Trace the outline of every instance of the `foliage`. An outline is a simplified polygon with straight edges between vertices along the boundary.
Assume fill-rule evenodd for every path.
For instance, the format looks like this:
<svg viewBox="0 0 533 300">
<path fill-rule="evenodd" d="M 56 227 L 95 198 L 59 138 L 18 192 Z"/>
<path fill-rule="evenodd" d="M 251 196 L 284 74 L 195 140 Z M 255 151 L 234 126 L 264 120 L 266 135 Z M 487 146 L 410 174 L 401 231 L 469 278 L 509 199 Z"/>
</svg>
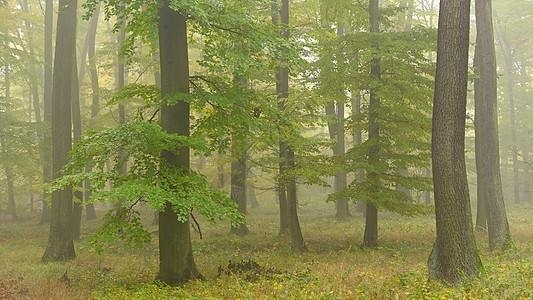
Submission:
<svg viewBox="0 0 533 300">
<path fill-rule="evenodd" d="M 236 211 L 236 205 L 223 193 L 213 189 L 201 174 L 188 170 L 182 170 L 166 165 L 160 157 L 163 151 L 177 153 L 183 148 L 203 149 L 203 141 L 197 134 L 187 137 L 165 133 L 158 124 L 147 122 L 133 122 L 119 125 L 114 128 L 85 132 L 85 138 L 76 143 L 62 172 L 63 176 L 54 181 L 51 191 L 62 189 L 66 186 L 89 180 L 93 191 L 90 203 L 97 201 L 113 203 L 114 209 L 106 215 L 106 222 L 93 241 L 101 250 L 100 242 L 110 242 L 117 236 L 131 245 L 140 246 L 150 240 L 150 235 L 139 221 L 139 214 L 133 210 L 135 205 L 143 203 L 149 208 L 162 211 L 169 202 L 181 221 L 185 221 L 193 209 L 211 222 L 228 219 L 237 224 L 243 221 L 243 216 Z M 121 167 L 129 161 L 129 167 L 126 174 L 121 174 Z M 112 162 L 112 168 L 107 168 L 108 162 Z M 111 187 L 106 189 L 108 183 Z"/>
</svg>

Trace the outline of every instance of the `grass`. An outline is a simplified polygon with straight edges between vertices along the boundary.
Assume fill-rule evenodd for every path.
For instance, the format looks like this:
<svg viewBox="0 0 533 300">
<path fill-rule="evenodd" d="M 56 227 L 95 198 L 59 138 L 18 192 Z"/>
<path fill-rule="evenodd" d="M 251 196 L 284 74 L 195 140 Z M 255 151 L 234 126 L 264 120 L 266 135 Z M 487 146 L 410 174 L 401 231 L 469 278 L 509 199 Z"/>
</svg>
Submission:
<svg viewBox="0 0 533 300">
<path fill-rule="evenodd" d="M 99 221 L 84 222 L 81 241 L 76 244 L 77 257 L 74 261 L 59 263 L 44 263 L 40 262 L 47 240 L 49 227 L 38 225 L 38 215 L 29 215 L 22 221 L 0 220 L 0 299 L 181 299 L 268 299 L 279 298 L 302 299 L 533 299 L 533 208 L 529 205 L 511 206 L 508 213 L 512 234 L 519 250 L 503 253 L 489 253 L 486 232 L 477 232 L 477 242 L 487 273 L 455 287 L 446 287 L 439 283 L 427 281 L 426 261 L 435 238 L 434 219 L 431 215 L 409 218 L 386 212 L 380 213 L 379 228 L 379 247 L 375 249 L 361 249 L 364 222 L 362 217 L 358 215 L 346 221 L 335 221 L 332 205 L 309 203 L 300 209 L 302 230 L 310 252 L 299 255 L 291 252 L 286 238 L 277 237 L 278 223 L 277 210 L 274 206 L 251 210 L 247 221 L 251 234 L 243 238 L 229 235 L 229 224 L 210 225 L 201 221 L 204 238 L 200 240 L 193 231 L 193 245 L 197 267 L 208 280 L 190 282 L 181 287 L 173 288 L 154 282 L 158 266 L 157 239 L 139 250 L 118 245 L 110 246 L 102 256 L 86 246 L 87 237 L 100 225 Z M 248 274 L 217 275 L 219 267 L 226 267 L 229 261 L 250 260 L 274 272 L 264 272 L 256 276 Z M 151 224 L 152 213 L 145 212 L 146 223 Z"/>
</svg>

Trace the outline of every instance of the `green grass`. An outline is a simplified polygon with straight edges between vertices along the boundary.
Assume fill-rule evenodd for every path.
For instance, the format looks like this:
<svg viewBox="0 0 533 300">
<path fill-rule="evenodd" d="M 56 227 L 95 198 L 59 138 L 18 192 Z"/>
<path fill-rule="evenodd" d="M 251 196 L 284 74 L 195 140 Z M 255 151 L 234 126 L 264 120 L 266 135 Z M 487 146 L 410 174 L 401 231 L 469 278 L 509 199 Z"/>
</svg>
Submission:
<svg viewBox="0 0 533 300">
<path fill-rule="evenodd" d="M 286 238 L 277 237 L 278 217 L 275 206 L 251 210 L 248 221 L 251 234 L 243 238 L 229 235 L 229 224 L 210 225 L 200 221 L 204 237 L 201 241 L 193 231 L 193 245 L 197 266 L 207 280 L 188 283 L 181 287 L 173 288 L 154 282 L 158 266 L 157 241 L 140 249 L 127 248 L 120 245 L 110 246 L 102 256 L 86 246 L 87 238 L 99 226 L 99 221 L 83 223 L 82 240 L 76 244 L 77 259 L 62 263 L 44 263 L 40 261 L 47 242 L 48 227 L 37 225 L 39 218 L 35 214 L 17 222 L 0 219 L 0 298 L 41 299 L 156 299 L 186 298 L 191 299 L 264 299 L 282 298 L 301 299 L 533 299 L 533 209 L 530 205 L 510 206 L 508 214 L 511 228 L 518 250 L 505 253 L 489 253 L 486 233 L 477 231 L 477 241 L 486 270 L 486 274 L 455 287 L 446 287 L 439 283 L 427 281 L 426 261 L 435 237 L 434 218 L 430 216 L 408 218 L 385 212 L 379 214 L 379 247 L 375 249 L 361 249 L 364 222 L 362 217 L 358 215 L 346 221 L 335 221 L 332 205 L 310 203 L 300 209 L 302 230 L 310 252 L 300 255 L 291 252 Z M 229 262 L 251 259 L 274 272 L 268 272 L 257 275 L 247 274 L 217 276 L 219 266 L 227 266 Z M 148 225 L 153 215 L 147 212 L 144 216 Z"/>
</svg>

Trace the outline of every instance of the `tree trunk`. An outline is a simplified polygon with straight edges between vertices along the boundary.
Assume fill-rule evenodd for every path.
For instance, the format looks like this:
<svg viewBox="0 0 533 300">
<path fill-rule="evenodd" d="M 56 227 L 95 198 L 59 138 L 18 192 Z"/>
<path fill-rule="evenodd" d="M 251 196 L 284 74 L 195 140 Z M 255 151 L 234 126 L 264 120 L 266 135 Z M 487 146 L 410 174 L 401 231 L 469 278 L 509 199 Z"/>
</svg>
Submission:
<svg viewBox="0 0 533 300">
<path fill-rule="evenodd" d="M 159 40 L 162 96 L 178 92 L 189 93 L 189 78 L 186 18 L 178 12 L 171 9 L 168 0 L 164 0 L 163 4 L 159 10 Z M 194 261 L 191 242 L 189 221 L 182 222 L 178 221 L 176 212 L 172 208 L 171 202 L 167 202 L 164 211 L 159 213 L 159 234 L 160 268 L 157 279 L 170 285 L 176 285 L 181 284 L 191 279 L 203 278 L 197 269 Z M 161 112 L 161 123 L 164 131 L 184 136 L 189 136 L 189 103 L 180 99 L 174 106 L 163 105 Z M 189 148 L 183 147 L 177 155 L 167 152 L 162 153 L 162 158 L 166 160 L 170 166 L 180 169 L 185 173 L 190 171 L 190 165 Z"/>
<path fill-rule="evenodd" d="M 299 223 L 298 217 L 297 206 L 297 191 L 295 178 L 294 176 L 290 176 L 287 181 L 287 208 L 288 224 L 291 240 L 291 245 L 292 249 L 298 252 L 307 252 L 308 250 L 305 244 Z M 294 153 L 290 147 L 287 149 L 286 162 L 287 170 L 291 171 L 295 168 L 294 157 Z M 284 2 L 288 2 L 288 0 L 282 0 L 282 4 Z"/>
<path fill-rule="evenodd" d="M 52 52 L 53 48 L 52 44 L 53 26 L 53 0 L 45 0 L 45 13 L 44 36 L 44 91 L 43 98 L 44 110 L 43 119 L 46 124 L 51 124 L 52 118 L 52 71 L 53 57 Z M 43 159 L 43 183 L 47 184 L 51 182 L 52 174 L 50 157 L 51 159 L 51 135 L 46 131 L 43 137 L 42 151 Z M 50 208 L 48 204 L 45 200 L 47 195 L 46 192 L 43 192 L 42 198 L 43 208 L 40 223 L 42 224 L 50 222 Z"/>
<path fill-rule="evenodd" d="M 258 203 L 256 194 L 255 189 L 255 185 L 253 181 L 251 181 L 247 183 L 247 202 L 252 208 L 256 208 L 260 207 L 259 203 Z M 248 178 L 252 178 L 255 177 L 255 176 L 251 170 L 248 170 L 247 175 L 248 173 Z"/>
<path fill-rule="evenodd" d="M 57 25 L 55 57 L 59 59 L 54 60 L 52 115 L 52 171 L 55 178 L 61 176 L 60 171 L 67 161 L 67 154 L 72 149 L 71 126 L 71 106 L 72 80 L 75 61 L 76 24 L 77 16 L 77 0 L 60 0 Z M 43 257 L 43 261 L 64 261 L 75 257 L 72 235 L 72 188 L 65 188 L 64 190 L 53 192 L 52 196 L 50 233 L 47 247 Z"/>
<path fill-rule="evenodd" d="M 521 199 L 520 199 L 518 155 L 518 152 L 516 136 L 516 120 L 515 115 L 514 92 L 514 78 L 513 74 L 514 70 L 514 63 L 513 52 L 511 47 L 508 41 L 503 37 L 500 41 L 501 47 L 503 51 L 504 57 L 504 68 L 507 75 L 507 79 L 506 94 L 509 102 L 511 134 L 512 155 L 513 169 L 513 183 L 514 199 L 514 203 L 519 204 Z"/>
<path fill-rule="evenodd" d="M 371 141 L 375 141 L 369 148 L 368 155 L 368 164 L 373 165 L 379 163 L 380 150 L 378 142 L 380 137 L 378 121 L 378 113 L 380 105 L 380 100 L 375 91 L 371 89 L 370 92 L 369 108 L 368 127 L 368 139 Z M 377 245 L 378 230 L 377 223 L 377 208 L 371 203 L 367 203 L 365 229 L 363 243 L 364 246 L 373 247 Z M 369 5 L 370 23 L 371 25 L 370 32 L 379 32 L 380 21 L 379 20 L 379 0 L 369 0 Z M 371 76 L 378 80 L 380 79 L 380 74 L 381 72 L 378 58 L 374 58 L 372 61 Z M 377 185 L 381 184 L 377 180 L 377 175 L 373 172 L 368 172 L 368 179 L 372 185 Z"/>
<path fill-rule="evenodd" d="M 232 138 L 232 157 L 233 159 L 231 165 L 231 198 L 238 206 L 238 211 L 246 216 L 247 211 L 246 202 L 246 173 L 247 169 L 246 158 L 246 151 L 242 149 L 243 139 L 234 135 Z M 242 223 L 235 228 L 232 224 L 230 232 L 239 236 L 243 236 L 249 233 L 246 223 Z"/>
<path fill-rule="evenodd" d="M 280 213 L 280 226 L 279 235 L 285 235 L 289 230 L 288 224 L 287 201 L 287 194 L 286 185 L 284 177 L 287 147 L 286 143 L 282 137 L 280 137 L 279 146 L 279 175 L 277 185 L 277 197 L 279 201 Z M 276 80 L 276 92 L 278 96 L 278 108 L 281 112 L 285 110 L 285 100 L 288 96 L 288 69 L 285 67 L 277 67 Z M 278 0 L 271 0 L 272 14 L 272 22 L 274 26 L 278 26 L 280 21 L 281 12 L 278 6 Z M 289 37 L 289 31 L 280 31 L 280 35 L 288 39 Z M 285 20 L 288 24 L 288 14 L 287 18 L 282 21 L 282 25 Z M 283 126 L 283 122 L 280 121 L 280 126 Z"/>
<path fill-rule="evenodd" d="M 79 87 L 77 69 L 77 65 L 78 64 L 74 63 L 73 68 L 72 87 L 71 85 L 72 90 L 71 95 L 73 132 L 74 142 L 81 140 L 81 135 L 82 131 L 81 124 L 81 112 L 79 94 Z M 83 207 L 81 202 L 83 199 L 82 185 L 80 182 L 74 192 L 73 211 L 73 225 L 72 232 L 74 240 L 78 240 L 80 237 L 82 210 Z M 76 53 L 74 53 L 74 62 L 76 62 Z"/>
<path fill-rule="evenodd" d="M 476 63 L 480 77 L 474 83 L 480 86 L 475 88 L 476 98 L 476 104 L 475 108 L 476 114 L 476 163 L 478 174 L 478 183 L 481 178 L 483 189 L 482 193 L 486 207 L 487 221 L 489 236 L 489 245 L 491 250 L 508 250 L 515 246 L 510 234 L 503 196 L 500 169 L 498 125 L 496 57 L 495 52 L 491 0 L 475 0 L 477 32 L 477 48 Z"/>
<path fill-rule="evenodd" d="M 91 82 L 92 94 L 91 118 L 94 118 L 98 115 L 100 107 L 99 100 L 99 81 L 95 58 L 95 43 L 97 27 L 100 10 L 99 4 L 94 11 L 89 23 L 89 27 L 87 35 L 88 42 L 88 50 L 89 70 Z M 86 205 L 86 220 L 93 220 L 97 218 L 93 202 L 90 204 Z M 89 179 L 84 182 L 85 191 L 84 196 L 85 202 L 89 202 L 92 194 L 91 188 Z"/>
<path fill-rule="evenodd" d="M 475 157 L 476 163 L 477 185 L 477 201 L 476 224 L 476 229 L 482 231 L 487 230 L 487 220 L 486 203 L 488 194 L 484 185 L 483 176 L 490 176 L 489 172 L 485 172 L 485 168 L 488 168 L 482 164 L 482 155 L 483 151 L 482 146 L 482 131 L 481 127 L 482 113 L 487 113 L 482 111 L 482 106 L 487 105 L 486 103 L 482 104 L 484 95 L 481 94 L 483 86 L 481 88 L 480 78 L 474 78 L 474 85 L 475 111 L 474 121 L 475 125 Z M 480 60 L 479 55 L 481 55 L 479 47 L 479 44 L 476 44 L 474 58 L 474 67 L 479 76 L 479 66 Z M 485 132 L 486 135 L 489 132 Z"/>
<path fill-rule="evenodd" d="M 356 120 L 361 112 L 361 94 L 358 90 L 358 92 L 352 92 L 352 116 L 353 120 Z M 362 143 L 362 131 L 356 127 L 354 129 L 353 140 L 354 144 L 358 144 L 358 145 Z M 366 204 L 362 201 L 357 201 L 355 208 L 355 211 L 363 213 L 364 216 L 366 216 Z M 364 170 L 358 170 L 355 175 L 355 180 L 361 180 L 364 176 Z"/>
<path fill-rule="evenodd" d="M 432 158 L 436 221 L 436 241 L 428 260 L 428 273 L 430 280 L 439 280 L 452 284 L 480 273 L 482 265 L 476 246 L 474 235 L 466 171 L 464 148 L 468 67 L 470 1 L 465 0 L 440 1 L 437 54 L 432 133 Z"/>
</svg>

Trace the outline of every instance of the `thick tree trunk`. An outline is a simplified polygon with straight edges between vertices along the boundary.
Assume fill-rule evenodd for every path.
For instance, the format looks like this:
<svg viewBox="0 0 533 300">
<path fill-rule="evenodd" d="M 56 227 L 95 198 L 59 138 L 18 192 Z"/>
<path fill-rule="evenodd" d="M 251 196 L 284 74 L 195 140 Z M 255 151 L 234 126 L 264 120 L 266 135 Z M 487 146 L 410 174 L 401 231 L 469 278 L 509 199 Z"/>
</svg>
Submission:
<svg viewBox="0 0 533 300">
<path fill-rule="evenodd" d="M 246 151 L 242 148 L 243 139 L 234 135 L 232 138 L 232 156 L 233 160 L 231 164 L 231 198 L 238 206 L 238 211 L 246 216 L 247 211 L 246 202 L 246 174 L 247 170 L 246 157 Z M 239 236 L 243 236 L 249 233 L 246 223 L 242 223 L 235 228 L 232 224 L 230 232 Z"/>
<path fill-rule="evenodd" d="M 373 165 L 379 163 L 380 158 L 380 150 L 378 142 L 380 137 L 380 132 L 378 122 L 378 116 L 380 104 L 380 100 L 375 91 L 371 89 L 370 92 L 369 108 L 368 127 L 368 139 L 371 141 L 375 141 L 369 148 L 368 155 L 368 164 Z M 371 203 L 367 203 L 365 229 L 363 243 L 364 246 L 373 247 L 377 245 L 378 230 L 377 223 L 377 208 Z M 380 21 L 379 20 L 379 0 L 369 0 L 369 5 L 370 23 L 371 25 L 370 32 L 379 32 Z M 372 61 L 371 76 L 378 80 L 379 80 L 381 71 L 378 58 L 374 58 Z M 372 185 L 377 185 L 381 184 L 377 180 L 377 175 L 373 172 L 368 172 L 368 179 Z"/>
<path fill-rule="evenodd" d="M 169 1 L 165 0 L 159 11 L 159 40 L 162 96 L 176 92 L 189 93 L 189 80 L 187 34 L 186 18 L 169 7 Z M 176 212 L 172 208 L 171 203 L 167 202 L 164 211 L 159 213 L 159 234 L 160 268 L 157 279 L 171 285 L 178 285 L 192 279 L 203 278 L 197 269 L 194 261 L 190 235 L 189 221 L 182 222 L 178 221 Z M 161 110 L 161 123 L 164 131 L 184 136 L 189 136 L 189 103 L 185 101 L 178 101 L 175 105 L 171 106 L 164 105 Z M 162 153 L 162 158 L 166 160 L 168 164 L 185 172 L 189 172 L 190 168 L 189 148 L 182 148 L 177 155 L 167 152 Z"/>
<path fill-rule="evenodd" d="M 491 250 L 508 250 L 515 246 L 510 234 L 503 196 L 500 169 L 498 126 L 497 91 L 496 57 L 494 46 L 494 38 L 491 0 L 475 0 L 477 32 L 477 45 L 476 66 L 478 67 L 479 77 L 474 83 L 480 86 L 475 88 L 476 98 L 475 110 L 476 114 L 476 163 L 478 174 L 478 183 L 481 178 L 483 189 L 482 193 L 486 207 L 487 221 L 489 236 L 489 245 Z"/>
<path fill-rule="evenodd" d="M 43 98 L 44 110 L 43 119 L 46 124 L 51 124 L 52 118 L 52 114 L 51 110 L 52 104 L 52 71 L 53 57 L 52 53 L 53 18 L 53 0 L 45 0 L 45 13 L 44 36 L 44 89 Z M 51 159 L 51 138 L 49 132 L 44 132 L 42 150 L 43 160 L 43 183 L 46 184 L 51 182 L 52 174 L 50 157 Z M 43 192 L 42 199 L 43 209 L 40 222 L 42 224 L 50 222 L 50 207 L 46 201 L 46 192 Z"/>
<path fill-rule="evenodd" d="M 480 273 L 482 266 L 475 242 L 466 172 L 464 148 L 468 65 L 470 1 L 465 0 L 440 1 L 437 55 L 437 67 L 435 83 L 432 136 L 432 158 L 436 221 L 436 241 L 428 260 L 428 272 L 430 280 L 440 280 L 452 284 Z"/>
<path fill-rule="evenodd" d="M 256 194 L 255 189 L 255 185 L 253 181 L 251 181 L 247 183 L 247 204 L 251 206 L 249 207 L 256 208 L 260 207 L 259 203 L 258 203 Z M 248 170 L 247 175 L 248 173 L 248 178 L 252 178 L 255 177 L 255 176 L 251 170 Z"/>
<path fill-rule="evenodd" d="M 57 25 L 56 46 L 54 66 L 53 83 L 52 120 L 52 171 L 54 177 L 59 177 L 61 168 L 67 163 L 67 153 L 72 149 L 71 126 L 71 100 L 73 71 L 76 63 L 75 59 L 75 52 L 77 12 L 77 0 L 60 0 Z M 43 261 L 61 261 L 71 259 L 75 257 L 72 235 L 72 188 L 65 188 L 64 190 L 53 192 L 52 196 L 50 233 L 47 247 L 43 257 Z"/>
</svg>

